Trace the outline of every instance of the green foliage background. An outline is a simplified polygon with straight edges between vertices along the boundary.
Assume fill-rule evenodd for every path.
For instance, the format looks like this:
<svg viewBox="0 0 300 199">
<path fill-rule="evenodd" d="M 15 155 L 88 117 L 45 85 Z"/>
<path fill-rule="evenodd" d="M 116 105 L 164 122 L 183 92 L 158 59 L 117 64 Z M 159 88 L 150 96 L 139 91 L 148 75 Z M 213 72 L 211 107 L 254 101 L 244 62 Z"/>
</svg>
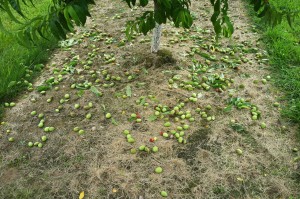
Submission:
<svg viewBox="0 0 300 199">
<path fill-rule="evenodd" d="M 0 32 L 0 97 L 0 101 L 8 100 L 12 97 L 16 95 L 21 90 L 22 86 L 21 85 L 10 87 L 8 87 L 9 83 L 15 81 L 19 81 L 25 74 L 26 70 L 24 65 L 29 66 L 30 69 L 33 65 L 45 61 L 49 57 L 51 49 L 53 49 L 56 45 L 57 41 L 52 37 L 49 38 L 49 41 L 45 40 L 38 41 L 37 47 L 26 48 L 19 45 L 15 39 L 10 35 Z M 35 8 L 31 6 L 24 6 L 22 7 L 25 14 L 29 18 L 35 17 L 40 14 L 44 14 L 48 12 L 48 6 L 52 3 L 48 0 L 34 0 Z M 20 24 L 13 23 L 9 16 L 1 10 L 0 12 L 0 16 L 4 26 L 11 30 L 15 30 L 20 27 Z M 21 18 L 16 15 L 18 19 L 22 20 Z"/>
</svg>

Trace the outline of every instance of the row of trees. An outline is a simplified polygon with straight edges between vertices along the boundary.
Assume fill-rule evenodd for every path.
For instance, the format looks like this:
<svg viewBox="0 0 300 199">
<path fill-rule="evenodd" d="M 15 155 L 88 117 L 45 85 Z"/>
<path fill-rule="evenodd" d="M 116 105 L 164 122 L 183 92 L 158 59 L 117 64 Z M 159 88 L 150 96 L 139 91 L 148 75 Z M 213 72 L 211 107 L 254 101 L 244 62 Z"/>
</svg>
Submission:
<svg viewBox="0 0 300 199">
<path fill-rule="evenodd" d="M 22 28 L 16 31 L 12 32 L 8 30 L 3 25 L 0 17 L 0 30 L 15 35 L 19 42 L 24 45 L 29 46 L 33 44 L 38 40 L 42 38 L 47 39 L 50 33 L 59 39 L 65 39 L 67 33 L 74 31 L 74 26 L 85 25 L 87 17 L 90 17 L 89 4 L 95 4 L 94 0 L 51 0 L 48 13 L 29 19 L 25 16 L 22 10 L 22 6 L 34 6 L 33 0 L 0 0 L 0 11 L 7 13 L 14 22 L 22 24 Z M 139 32 L 145 35 L 149 33 L 149 31 L 153 30 L 152 52 L 157 52 L 159 48 L 162 24 L 166 24 L 168 20 L 173 22 L 176 27 L 190 28 L 193 23 L 193 19 L 190 12 L 191 0 L 150 0 L 153 5 L 152 9 L 147 10 L 134 20 L 128 21 L 126 34 L 128 38 L 135 32 Z M 294 18 L 299 15 L 299 10 L 291 10 L 287 8 L 276 8 L 267 0 L 248 0 L 253 6 L 255 13 L 273 27 L 278 24 L 285 18 L 291 26 Z M 228 16 L 228 10 L 230 5 L 227 0 L 209 0 L 214 12 L 210 18 L 217 38 L 221 35 L 229 37 L 233 34 L 234 30 L 233 24 Z M 144 7 L 148 6 L 149 0 L 122 0 L 126 2 L 129 7 L 137 6 Z M 16 13 L 24 19 L 25 23 L 20 22 L 15 15 Z"/>
</svg>

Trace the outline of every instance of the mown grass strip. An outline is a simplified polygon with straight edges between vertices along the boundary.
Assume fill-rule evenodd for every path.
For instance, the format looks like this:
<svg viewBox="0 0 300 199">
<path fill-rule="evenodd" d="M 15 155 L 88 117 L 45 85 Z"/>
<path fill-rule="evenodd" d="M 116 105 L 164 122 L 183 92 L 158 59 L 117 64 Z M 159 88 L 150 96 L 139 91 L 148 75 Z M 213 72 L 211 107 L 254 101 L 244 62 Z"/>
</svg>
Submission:
<svg viewBox="0 0 300 199">
<path fill-rule="evenodd" d="M 42 40 L 37 43 L 37 47 L 33 47 L 29 49 L 19 45 L 14 37 L 0 32 L 0 39 L 1 43 L 0 48 L 0 102 L 4 102 L 5 100 L 9 100 L 25 88 L 25 85 L 21 83 L 11 86 L 13 82 L 18 82 L 25 76 L 26 72 L 26 67 L 30 69 L 35 65 L 46 61 L 50 54 L 51 50 L 57 46 L 57 41 L 53 38 L 49 38 L 50 41 Z M 35 7 L 23 5 L 23 9 L 25 14 L 28 18 L 32 18 L 40 14 L 48 13 L 48 7 L 51 2 L 47 0 L 42 0 L 38 1 L 34 1 Z M 12 22 L 12 21 L 4 12 L 0 12 L 0 17 L 5 27 L 9 30 L 14 30 L 20 27 L 20 25 Z M 25 79 L 32 79 L 36 74 L 32 74 L 31 76 Z"/>
<path fill-rule="evenodd" d="M 270 69 L 273 73 L 275 85 L 285 94 L 282 100 L 286 102 L 282 110 L 282 115 L 288 118 L 293 122 L 300 124 L 300 17 L 297 17 L 293 23 L 293 29 L 289 26 L 286 20 L 284 19 L 283 23 L 273 28 L 265 26 L 258 18 L 254 20 L 256 24 L 262 31 L 263 36 L 263 40 L 267 48 L 268 52 L 270 56 Z M 300 1 L 296 0 L 289 1 L 281 0 L 271 0 L 278 8 L 295 9 L 300 9 Z M 251 16 L 254 16 L 254 13 L 249 6 L 249 11 Z M 297 136 L 300 140 L 300 131 Z"/>
</svg>

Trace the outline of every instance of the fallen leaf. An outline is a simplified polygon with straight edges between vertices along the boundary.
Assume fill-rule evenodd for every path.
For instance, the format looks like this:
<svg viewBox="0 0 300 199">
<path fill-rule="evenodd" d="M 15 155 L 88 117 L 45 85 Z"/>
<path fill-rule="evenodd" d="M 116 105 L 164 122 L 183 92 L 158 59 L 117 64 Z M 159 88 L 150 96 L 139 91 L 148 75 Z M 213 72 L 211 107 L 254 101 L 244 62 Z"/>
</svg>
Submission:
<svg viewBox="0 0 300 199">
<path fill-rule="evenodd" d="M 82 191 L 79 196 L 79 199 L 83 199 L 84 197 L 84 191 Z"/>
</svg>

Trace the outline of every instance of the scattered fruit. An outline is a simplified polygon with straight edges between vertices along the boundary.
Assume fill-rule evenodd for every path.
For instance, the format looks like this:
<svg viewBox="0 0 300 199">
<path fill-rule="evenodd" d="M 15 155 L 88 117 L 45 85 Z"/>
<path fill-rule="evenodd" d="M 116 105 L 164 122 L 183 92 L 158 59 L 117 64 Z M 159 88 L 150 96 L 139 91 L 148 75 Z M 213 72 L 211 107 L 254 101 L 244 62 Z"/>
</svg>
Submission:
<svg viewBox="0 0 300 199">
<path fill-rule="evenodd" d="M 42 135 L 41 140 L 44 142 L 48 139 L 47 136 L 43 136 Z"/>
<path fill-rule="evenodd" d="M 161 193 L 160 193 L 162 197 L 167 197 L 168 195 L 166 191 L 161 191 Z"/>
<path fill-rule="evenodd" d="M 171 125 L 171 123 L 169 122 L 167 122 L 163 125 L 166 127 L 170 127 Z"/>
<path fill-rule="evenodd" d="M 162 173 L 163 169 L 161 167 L 157 167 L 156 169 L 155 167 L 155 173 L 159 174 Z"/>
<path fill-rule="evenodd" d="M 156 146 L 155 145 L 152 149 L 152 150 L 154 153 L 158 152 L 158 147 Z"/>
<path fill-rule="evenodd" d="M 262 122 L 261 124 L 261 128 L 264 129 L 266 128 L 266 123 Z"/>
<path fill-rule="evenodd" d="M 137 150 L 136 152 L 136 149 L 132 148 L 130 151 L 131 154 L 136 154 Z"/>
<path fill-rule="evenodd" d="M 242 155 L 243 153 L 244 152 L 240 149 L 236 149 L 236 152 L 238 155 Z"/>
<path fill-rule="evenodd" d="M 140 146 L 139 149 L 140 151 L 144 151 L 146 146 L 144 145 Z"/>
<path fill-rule="evenodd" d="M 105 117 L 108 119 L 112 118 L 111 117 L 111 113 L 106 113 Z"/>
</svg>

